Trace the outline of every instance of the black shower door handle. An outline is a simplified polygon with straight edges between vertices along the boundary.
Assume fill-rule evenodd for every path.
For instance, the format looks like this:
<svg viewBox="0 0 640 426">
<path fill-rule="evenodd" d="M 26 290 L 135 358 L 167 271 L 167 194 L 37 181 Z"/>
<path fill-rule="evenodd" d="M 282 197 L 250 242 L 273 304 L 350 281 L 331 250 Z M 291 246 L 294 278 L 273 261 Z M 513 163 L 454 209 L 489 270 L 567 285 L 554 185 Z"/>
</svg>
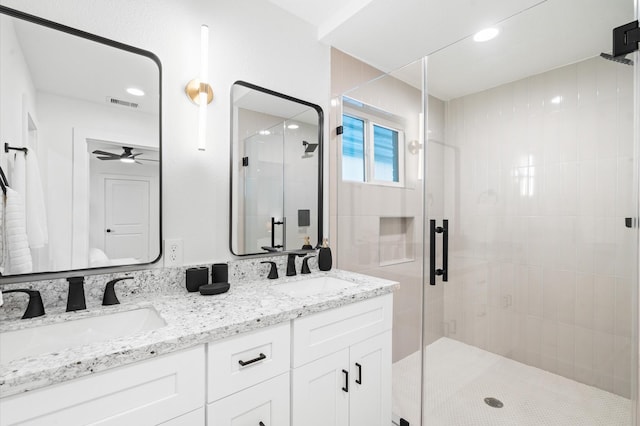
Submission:
<svg viewBox="0 0 640 426">
<path fill-rule="evenodd" d="M 436 285 L 436 276 L 442 276 L 444 282 L 448 282 L 448 220 L 444 219 L 442 227 L 436 227 L 436 220 L 430 220 L 430 285 Z M 436 268 L 436 234 L 440 233 L 443 233 L 442 246 L 443 253 L 442 256 L 442 268 L 440 269 Z"/>
</svg>

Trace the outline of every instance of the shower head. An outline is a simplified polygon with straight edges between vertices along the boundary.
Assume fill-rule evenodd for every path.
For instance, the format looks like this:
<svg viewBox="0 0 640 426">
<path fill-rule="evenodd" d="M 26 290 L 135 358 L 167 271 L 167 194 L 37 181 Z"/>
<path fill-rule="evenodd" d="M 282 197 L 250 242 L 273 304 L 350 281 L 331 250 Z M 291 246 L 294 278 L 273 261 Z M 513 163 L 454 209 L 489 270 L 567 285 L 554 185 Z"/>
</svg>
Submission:
<svg viewBox="0 0 640 426">
<path fill-rule="evenodd" d="M 632 60 L 628 59 L 623 55 L 616 57 L 612 55 L 605 53 L 601 53 L 600 56 L 605 59 L 609 60 L 623 64 L 633 66 L 634 64 Z"/>
<path fill-rule="evenodd" d="M 305 148 L 305 153 L 311 153 L 315 151 L 317 149 L 318 145 L 317 143 L 310 143 L 306 141 L 303 141 L 302 143 Z"/>
</svg>

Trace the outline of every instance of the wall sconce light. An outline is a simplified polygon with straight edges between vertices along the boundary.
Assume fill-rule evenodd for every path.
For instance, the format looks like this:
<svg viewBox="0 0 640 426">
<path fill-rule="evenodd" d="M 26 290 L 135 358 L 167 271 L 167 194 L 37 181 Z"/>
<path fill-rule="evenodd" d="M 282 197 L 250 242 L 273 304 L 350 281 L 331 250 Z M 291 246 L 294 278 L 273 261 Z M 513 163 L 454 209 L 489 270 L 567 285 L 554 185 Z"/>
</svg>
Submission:
<svg viewBox="0 0 640 426">
<path fill-rule="evenodd" d="M 201 25 L 201 53 L 200 57 L 201 65 L 199 78 L 193 79 L 189 82 L 185 88 L 186 95 L 199 107 L 198 143 L 198 150 L 204 151 L 206 147 L 206 110 L 207 106 L 213 99 L 213 92 L 211 86 L 207 83 L 208 79 L 208 40 L 209 38 L 207 25 Z"/>
</svg>

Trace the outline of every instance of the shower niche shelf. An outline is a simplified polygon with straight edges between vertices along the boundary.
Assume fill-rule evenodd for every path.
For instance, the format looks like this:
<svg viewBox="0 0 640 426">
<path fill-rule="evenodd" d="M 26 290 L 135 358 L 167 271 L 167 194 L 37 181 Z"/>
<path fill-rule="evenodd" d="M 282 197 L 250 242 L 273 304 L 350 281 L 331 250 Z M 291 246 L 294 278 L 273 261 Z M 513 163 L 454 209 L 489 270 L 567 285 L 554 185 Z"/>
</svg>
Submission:
<svg viewBox="0 0 640 426">
<path fill-rule="evenodd" d="M 414 261 L 414 217 L 380 217 L 379 224 L 379 266 L 387 266 Z"/>
</svg>

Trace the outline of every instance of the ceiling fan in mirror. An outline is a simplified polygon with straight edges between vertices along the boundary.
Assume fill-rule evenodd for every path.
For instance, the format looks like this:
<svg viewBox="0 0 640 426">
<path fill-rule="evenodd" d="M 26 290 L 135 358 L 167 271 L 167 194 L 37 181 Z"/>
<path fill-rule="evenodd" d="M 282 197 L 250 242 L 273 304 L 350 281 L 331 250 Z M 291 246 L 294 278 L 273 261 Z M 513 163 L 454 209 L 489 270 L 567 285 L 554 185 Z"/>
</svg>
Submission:
<svg viewBox="0 0 640 426">
<path fill-rule="evenodd" d="M 98 159 L 107 161 L 114 160 L 119 160 L 125 163 L 134 163 L 143 164 L 138 160 L 147 161 L 152 161 L 157 162 L 158 160 L 153 159 L 139 158 L 135 158 L 145 153 L 141 152 L 133 153 L 134 148 L 122 146 L 123 152 L 121 153 L 114 153 L 101 150 L 95 150 L 91 153 L 96 154 Z"/>
</svg>

